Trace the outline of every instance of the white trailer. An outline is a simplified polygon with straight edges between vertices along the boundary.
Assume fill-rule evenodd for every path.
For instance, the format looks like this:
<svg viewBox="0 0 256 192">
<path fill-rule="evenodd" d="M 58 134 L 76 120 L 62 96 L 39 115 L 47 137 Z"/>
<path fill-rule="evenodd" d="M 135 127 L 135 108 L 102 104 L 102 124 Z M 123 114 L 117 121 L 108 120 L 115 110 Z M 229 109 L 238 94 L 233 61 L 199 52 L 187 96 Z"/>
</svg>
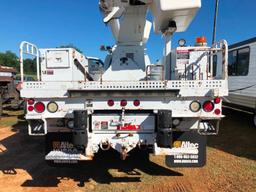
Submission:
<svg viewBox="0 0 256 192">
<path fill-rule="evenodd" d="M 222 111 L 222 97 L 228 96 L 227 68 L 228 46 L 225 40 L 211 47 L 207 46 L 204 38 L 198 38 L 196 46 L 187 46 L 180 40 L 180 47 L 171 50 L 171 36 L 176 32 L 186 30 L 201 5 L 201 0 L 182 1 L 178 0 L 169 1 L 165 0 L 132 0 L 128 1 L 114 0 L 100 0 L 99 5 L 104 17 L 104 22 L 110 26 L 116 41 L 116 45 L 112 47 L 101 47 L 108 52 L 104 64 L 99 59 L 87 57 L 73 49 L 39 49 L 34 45 L 24 41 L 21 45 L 21 75 L 23 75 L 23 54 L 38 55 L 38 82 L 22 82 L 21 96 L 27 99 L 27 116 L 29 135 L 46 135 L 46 160 L 55 163 L 77 163 L 84 160 L 91 160 L 98 151 L 113 149 L 119 152 L 123 160 L 133 148 L 153 149 L 150 151 L 156 155 L 165 155 L 167 166 L 203 166 L 205 163 L 206 135 L 217 135 L 219 127 L 219 121 L 223 118 Z M 145 19 L 149 9 L 152 13 L 154 18 L 154 30 L 164 36 L 165 42 L 165 54 L 161 63 L 152 64 L 145 50 L 146 44 L 152 24 Z M 213 58 L 215 54 L 219 55 L 216 67 L 217 72 L 213 75 Z"/>
<path fill-rule="evenodd" d="M 229 47 L 229 62 L 228 66 L 229 72 L 229 85 L 230 93 L 227 99 L 227 105 L 240 109 L 248 111 L 254 114 L 253 118 L 253 122 L 256 127 L 256 124 L 256 80 L 255 75 L 256 77 L 256 38 L 252 38 L 235 44 Z"/>
</svg>

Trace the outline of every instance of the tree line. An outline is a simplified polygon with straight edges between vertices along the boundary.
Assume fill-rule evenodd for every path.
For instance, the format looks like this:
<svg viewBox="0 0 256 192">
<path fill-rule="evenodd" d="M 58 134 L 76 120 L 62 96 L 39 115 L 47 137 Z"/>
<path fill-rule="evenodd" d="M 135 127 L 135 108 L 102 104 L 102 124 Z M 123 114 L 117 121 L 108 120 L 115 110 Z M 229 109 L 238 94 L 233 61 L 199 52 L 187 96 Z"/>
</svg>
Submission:
<svg viewBox="0 0 256 192">
<path fill-rule="evenodd" d="M 20 69 L 20 65 L 19 58 L 16 54 L 10 51 L 5 51 L 7 52 L 0 52 L 0 65 L 2 66 L 13 67 L 19 74 Z M 37 60 L 28 58 L 24 60 L 24 70 L 26 74 L 30 74 L 32 75 L 36 74 L 36 61 Z"/>
</svg>

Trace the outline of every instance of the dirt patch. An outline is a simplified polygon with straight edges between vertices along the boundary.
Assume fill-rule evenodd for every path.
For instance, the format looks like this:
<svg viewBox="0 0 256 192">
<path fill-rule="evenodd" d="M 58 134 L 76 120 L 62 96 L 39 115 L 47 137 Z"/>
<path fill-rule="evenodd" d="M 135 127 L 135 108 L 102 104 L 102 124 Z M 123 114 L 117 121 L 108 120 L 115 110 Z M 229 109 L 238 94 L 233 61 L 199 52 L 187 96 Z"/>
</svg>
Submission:
<svg viewBox="0 0 256 192">
<path fill-rule="evenodd" d="M 119 160 L 119 155 L 113 151 L 98 153 L 93 162 L 87 162 L 77 167 L 55 168 L 49 167 L 44 161 L 44 138 L 38 137 L 28 137 L 25 122 L 17 117 L 11 117 L 12 126 L 3 128 L 0 128 L 0 144 L 6 148 L 5 154 L 0 155 L 0 191 L 26 191 L 53 192 L 62 191 L 66 192 L 73 191 L 100 191 L 104 192 L 108 191 L 139 192 L 143 191 L 166 192 L 207 192 L 222 191 L 226 192 L 241 191 L 246 191 L 253 192 L 256 188 L 256 169 L 255 156 L 256 152 L 255 141 L 256 130 L 252 128 L 248 122 L 250 117 L 243 114 L 239 114 L 228 110 L 229 116 L 223 121 L 220 135 L 209 139 L 209 146 L 207 152 L 207 165 L 202 168 L 179 168 L 171 169 L 165 166 L 163 157 L 159 157 L 151 156 L 149 161 L 138 154 L 133 154 L 125 161 Z M 8 117 L 2 119 L 8 122 Z"/>
</svg>

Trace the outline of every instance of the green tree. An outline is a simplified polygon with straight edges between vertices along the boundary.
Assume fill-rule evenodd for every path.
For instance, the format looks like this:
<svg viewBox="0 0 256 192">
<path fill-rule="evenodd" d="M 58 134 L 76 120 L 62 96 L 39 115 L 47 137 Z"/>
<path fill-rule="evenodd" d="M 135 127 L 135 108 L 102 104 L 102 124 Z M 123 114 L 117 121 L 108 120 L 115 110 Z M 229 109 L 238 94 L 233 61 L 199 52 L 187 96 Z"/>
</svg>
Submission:
<svg viewBox="0 0 256 192">
<path fill-rule="evenodd" d="M 36 59 L 25 59 L 24 62 L 24 70 L 25 74 L 35 75 L 37 70 L 36 61 Z"/>
<path fill-rule="evenodd" d="M 16 54 L 10 51 L 6 51 L 5 53 L 0 53 L 0 65 L 11 67 L 13 67 L 18 70 L 19 66 L 19 59 Z"/>
<path fill-rule="evenodd" d="M 0 65 L 5 66 L 12 67 L 16 69 L 18 73 L 20 70 L 20 65 L 18 56 L 14 53 L 10 51 L 6 51 L 5 53 L 1 53 L 0 51 Z M 36 74 L 36 59 L 30 59 L 28 58 L 24 60 L 24 72 L 27 74 Z"/>
</svg>

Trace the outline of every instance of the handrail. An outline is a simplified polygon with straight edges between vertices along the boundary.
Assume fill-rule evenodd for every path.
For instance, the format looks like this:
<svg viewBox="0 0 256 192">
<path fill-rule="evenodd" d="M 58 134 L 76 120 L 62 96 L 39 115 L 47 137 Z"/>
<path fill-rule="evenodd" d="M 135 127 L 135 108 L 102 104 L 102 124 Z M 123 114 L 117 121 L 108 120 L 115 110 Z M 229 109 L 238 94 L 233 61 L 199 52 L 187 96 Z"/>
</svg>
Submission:
<svg viewBox="0 0 256 192">
<path fill-rule="evenodd" d="M 40 81 L 40 70 L 39 72 L 40 64 L 40 59 L 39 61 L 40 53 L 38 47 L 35 45 L 26 41 L 22 41 L 20 45 L 20 68 L 21 82 L 24 82 L 24 54 L 25 54 L 37 57 L 36 58 L 37 70 L 37 81 Z"/>
<path fill-rule="evenodd" d="M 222 50 L 222 78 L 223 80 L 227 80 L 228 78 L 228 44 L 226 40 L 222 40 L 212 45 L 212 48 L 215 48 L 219 46 Z"/>
<path fill-rule="evenodd" d="M 210 47 L 195 47 L 187 48 L 188 51 L 203 51 L 208 52 L 210 61 L 210 76 L 212 79 L 213 75 L 213 56 L 220 52 L 222 53 L 222 73 L 221 77 L 223 80 L 227 80 L 228 78 L 228 44 L 226 40 L 222 40 L 218 42 L 217 42 Z"/>
<path fill-rule="evenodd" d="M 152 68 L 157 68 L 157 67 L 161 68 L 161 81 L 164 81 L 164 75 L 165 71 L 164 70 L 164 66 L 162 65 L 156 64 L 158 65 L 147 65 L 146 70 L 146 81 L 150 80 L 149 77 L 150 75 L 151 77 L 151 72 Z"/>
</svg>

